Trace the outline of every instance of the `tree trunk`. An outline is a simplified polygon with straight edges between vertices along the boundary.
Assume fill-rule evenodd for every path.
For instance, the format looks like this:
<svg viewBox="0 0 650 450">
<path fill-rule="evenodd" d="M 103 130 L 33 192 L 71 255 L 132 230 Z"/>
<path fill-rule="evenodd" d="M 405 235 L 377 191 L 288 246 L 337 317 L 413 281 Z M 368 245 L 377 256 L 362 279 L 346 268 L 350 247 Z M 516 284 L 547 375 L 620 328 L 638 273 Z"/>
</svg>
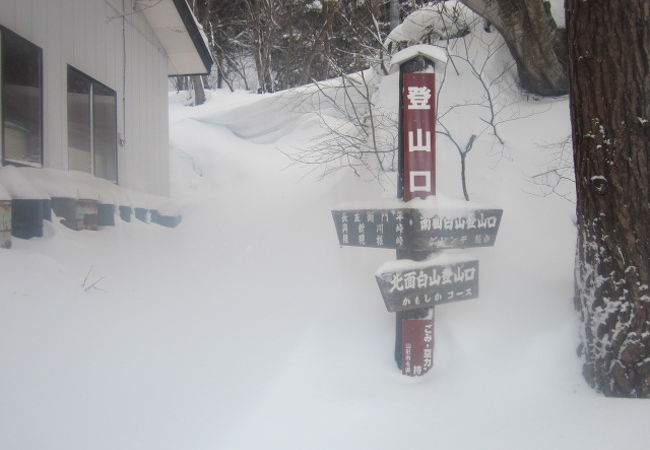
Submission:
<svg viewBox="0 0 650 450">
<path fill-rule="evenodd" d="M 254 57 L 259 84 L 258 91 L 261 93 L 274 92 L 273 80 L 271 76 L 271 51 L 274 44 L 274 34 L 277 30 L 277 25 L 275 17 L 279 3 L 275 0 L 268 1 L 254 0 L 246 0 L 247 15 L 246 15 Z"/>
<path fill-rule="evenodd" d="M 191 78 L 192 84 L 194 91 L 194 106 L 200 105 L 204 103 L 206 99 L 202 81 L 202 77 L 198 75 L 192 75 Z"/>
<path fill-rule="evenodd" d="M 503 37 L 517 65 L 521 87 L 533 93 L 544 96 L 565 95 L 568 91 L 568 82 L 566 64 L 566 37 L 564 32 L 558 29 L 551 15 L 548 3 L 541 0 L 461 0 L 464 4 L 494 25 Z"/>
<path fill-rule="evenodd" d="M 400 7 L 399 0 L 390 0 L 389 6 L 390 28 L 392 30 L 398 26 L 401 22 L 400 13 Z"/>
<path fill-rule="evenodd" d="M 627 0 L 624 6 L 613 0 L 567 0 L 567 25 L 569 36 L 569 66 L 571 110 L 577 195 L 578 237 L 576 256 L 576 304 L 583 322 L 583 336 L 584 376 L 595 389 L 609 396 L 650 397 L 650 225 L 650 60 L 650 3 L 646 0 Z"/>
</svg>

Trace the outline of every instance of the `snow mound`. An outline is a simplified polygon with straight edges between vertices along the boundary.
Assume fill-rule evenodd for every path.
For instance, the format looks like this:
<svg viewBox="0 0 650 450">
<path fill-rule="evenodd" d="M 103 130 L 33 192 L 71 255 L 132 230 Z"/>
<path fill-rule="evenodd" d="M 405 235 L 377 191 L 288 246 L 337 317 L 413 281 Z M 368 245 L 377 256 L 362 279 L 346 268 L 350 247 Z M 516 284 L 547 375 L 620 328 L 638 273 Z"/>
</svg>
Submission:
<svg viewBox="0 0 650 450">
<path fill-rule="evenodd" d="M 199 108 L 191 115 L 191 119 L 207 124 L 225 127 L 238 137 L 259 144 L 277 143 L 281 138 L 288 136 L 324 116 L 340 119 L 339 107 L 346 102 L 363 104 L 362 92 L 365 87 L 362 77 L 370 86 L 375 80 L 376 74 L 371 69 L 358 73 L 319 82 L 280 92 L 255 96 L 244 96 L 247 100 L 225 110 L 216 105 L 223 95 L 213 98 L 208 105 Z M 344 85 L 352 87 L 346 91 Z"/>
<path fill-rule="evenodd" d="M 21 169 L 11 166 L 9 166 L 0 168 L 0 184 L 12 199 L 45 199 L 49 198 L 47 194 L 34 185 Z"/>
<path fill-rule="evenodd" d="M 402 23 L 391 31 L 386 40 L 386 45 L 391 42 L 417 43 L 426 39 L 430 42 L 457 37 L 467 33 L 473 28 L 478 19 L 475 13 L 458 1 L 445 1 L 418 9 L 407 16 Z"/>
</svg>

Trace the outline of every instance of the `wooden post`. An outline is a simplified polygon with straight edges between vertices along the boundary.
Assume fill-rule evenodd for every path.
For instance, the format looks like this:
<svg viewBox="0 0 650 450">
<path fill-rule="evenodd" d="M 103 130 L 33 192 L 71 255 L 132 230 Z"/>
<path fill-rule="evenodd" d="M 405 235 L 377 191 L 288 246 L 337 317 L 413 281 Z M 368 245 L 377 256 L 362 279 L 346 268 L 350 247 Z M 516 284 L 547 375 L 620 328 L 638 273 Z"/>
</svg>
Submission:
<svg viewBox="0 0 650 450">
<path fill-rule="evenodd" d="M 429 67 L 435 67 L 433 61 L 422 56 L 418 56 L 400 65 L 399 86 L 400 95 L 399 108 L 399 168 L 398 172 L 399 176 L 397 196 L 401 199 L 409 200 L 413 197 L 411 192 L 405 192 L 405 187 L 409 181 L 404 169 L 409 165 L 405 160 L 405 152 L 407 151 L 408 141 L 405 146 L 405 140 L 409 140 L 405 133 L 405 110 L 404 106 L 406 94 L 404 90 L 404 74 L 423 72 Z M 399 368 L 403 370 L 402 362 L 403 358 L 402 325 L 404 320 L 411 319 L 423 319 L 430 318 L 433 323 L 433 307 L 414 310 L 396 312 L 395 360 Z M 418 252 L 413 250 L 409 232 L 404 233 L 404 247 L 396 250 L 396 259 L 410 259 L 416 261 L 424 260 L 430 256 L 430 252 Z M 435 112 L 433 121 L 431 125 L 431 141 L 435 143 Z M 431 181 L 431 193 L 435 194 L 435 177 Z M 435 144 L 431 149 L 431 157 L 435 162 Z M 431 102 L 434 106 L 435 92 L 435 84 L 434 86 Z M 409 223 L 409 218 L 405 218 L 405 222 Z M 405 232 L 411 228 L 407 226 Z"/>
</svg>

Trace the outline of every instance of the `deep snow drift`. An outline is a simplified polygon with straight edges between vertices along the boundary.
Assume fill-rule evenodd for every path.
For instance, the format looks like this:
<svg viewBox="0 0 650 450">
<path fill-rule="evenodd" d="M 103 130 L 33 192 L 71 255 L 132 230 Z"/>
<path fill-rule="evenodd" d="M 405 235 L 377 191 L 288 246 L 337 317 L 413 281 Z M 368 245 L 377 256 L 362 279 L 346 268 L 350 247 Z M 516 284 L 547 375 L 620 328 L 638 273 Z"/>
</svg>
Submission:
<svg viewBox="0 0 650 450">
<path fill-rule="evenodd" d="M 185 108 L 183 94 L 170 94 L 173 194 L 183 207 L 184 222 L 175 230 L 136 222 L 94 232 L 73 232 L 56 223 L 47 225 L 44 239 L 14 240 L 14 250 L 0 250 L 0 450 L 39 450 L 376 449 L 647 449 L 650 438 L 648 401 L 607 399 L 592 392 L 583 382 L 576 353 L 578 327 L 572 305 L 574 227 L 572 221 L 573 204 L 557 197 L 533 196 L 529 175 L 543 171 L 550 155 L 542 145 L 563 139 L 569 132 L 567 100 L 521 103 L 521 109 L 536 109 L 537 115 L 502 125 L 507 148 L 498 151 L 486 140 L 468 159 L 471 198 L 501 206 L 505 212 L 495 247 L 465 250 L 481 260 L 480 299 L 436 307 L 434 367 L 424 378 L 403 378 L 393 363 L 394 315 L 387 313 L 373 277 L 378 266 L 395 258 L 392 251 L 339 247 L 329 210 L 341 202 L 374 200 L 394 197 L 394 186 L 387 182 L 384 189 L 344 171 L 318 182 L 318 172 L 289 164 L 284 154 L 306 146 L 320 132 L 317 117 L 293 111 L 282 97 L 211 92 L 207 105 Z M 440 140 L 438 157 L 439 191 L 451 197 L 460 198 L 457 154 Z M 388 77 L 382 89 L 394 89 L 395 78 Z"/>
</svg>

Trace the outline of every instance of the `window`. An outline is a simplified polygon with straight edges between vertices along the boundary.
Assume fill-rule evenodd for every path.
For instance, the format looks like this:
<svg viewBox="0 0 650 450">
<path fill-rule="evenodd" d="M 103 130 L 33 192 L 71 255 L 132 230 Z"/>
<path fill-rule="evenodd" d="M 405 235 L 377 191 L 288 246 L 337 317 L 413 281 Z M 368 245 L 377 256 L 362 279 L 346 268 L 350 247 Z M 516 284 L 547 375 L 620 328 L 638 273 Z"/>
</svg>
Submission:
<svg viewBox="0 0 650 450">
<path fill-rule="evenodd" d="M 13 163 L 22 165 L 41 166 L 43 158 L 43 135 L 42 128 L 43 106 L 42 71 L 42 52 L 40 48 L 7 29 L 0 27 L 1 68 L 0 69 L 1 83 L 2 120 L 1 118 L 2 154 L 3 163 Z"/>
<path fill-rule="evenodd" d="M 91 173 L 98 177 L 117 182 L 117 103 L 116 92 L 72 67 L 68 66 L 68 90 L 67 94 L 68 116 L 68 156 L 70 169 L 83 171 Z"/>
<path fill-rule="evenodd" d="M 84 171 L 90 172 L 92 167 L 91 148 L 91 122 L 90 118 L 91 110 L 90 98 L 91 90 L 91 80 L 75 70 L 68 68 L 67 117 L 68 115 L 68 149 L 69 169 Z"/>
</svg>

